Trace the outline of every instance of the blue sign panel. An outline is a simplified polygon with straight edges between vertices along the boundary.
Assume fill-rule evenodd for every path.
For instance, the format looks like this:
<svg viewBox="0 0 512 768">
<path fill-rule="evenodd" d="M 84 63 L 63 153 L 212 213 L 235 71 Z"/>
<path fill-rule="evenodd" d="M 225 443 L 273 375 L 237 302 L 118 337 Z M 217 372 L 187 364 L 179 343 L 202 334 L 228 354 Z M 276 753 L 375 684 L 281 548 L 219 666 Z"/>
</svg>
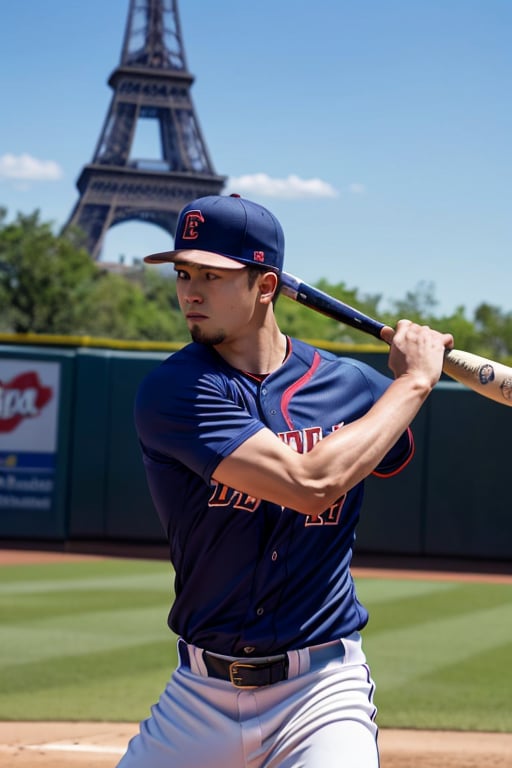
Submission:
<svg viewBox="0 0 512 768">
<path fill-rule="evenodd" d="M 2 359 L 0 363 L 0 511 L 50 511 L 54 503 L 55 491 L 60 375 L 60 363 L 21 359 Z"/>
</svg>

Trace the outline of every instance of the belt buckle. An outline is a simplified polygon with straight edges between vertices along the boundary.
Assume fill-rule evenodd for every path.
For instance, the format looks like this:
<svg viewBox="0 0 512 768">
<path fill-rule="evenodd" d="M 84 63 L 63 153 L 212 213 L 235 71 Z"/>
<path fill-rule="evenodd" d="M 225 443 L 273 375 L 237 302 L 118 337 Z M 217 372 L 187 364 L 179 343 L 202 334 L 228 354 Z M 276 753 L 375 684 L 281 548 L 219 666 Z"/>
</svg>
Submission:
<svg viewBox="0 0 512 768">
<path fill-rule="evenodd" d="M 258 669 L 258 665 L 250 663 L 235 661 L 229 664 L 229 675 L 230 681 L 235 687 L 244 688 L 251 688 L 259 686 L 243 685 L 243 678 L 238 674 L 238 670 L 242 668 L 245 669 Z"/>
</svg>

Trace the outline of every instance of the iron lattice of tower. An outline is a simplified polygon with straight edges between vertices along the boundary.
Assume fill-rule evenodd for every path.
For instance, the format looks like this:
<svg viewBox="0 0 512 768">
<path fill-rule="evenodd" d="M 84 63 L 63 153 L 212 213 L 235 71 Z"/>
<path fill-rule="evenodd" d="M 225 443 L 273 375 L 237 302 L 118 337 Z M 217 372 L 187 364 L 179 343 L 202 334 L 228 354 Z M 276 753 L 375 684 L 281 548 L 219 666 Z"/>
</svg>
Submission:
<svg viewBox="0 0 512 768">
<path fill-rule="evenodd" d="M 106 118 L 91 163 L 84 166 L 77 181 L 79 198 L 64 228 L 79 227 L 86 236 L 85 247 L 94 259 L 99 259 L 105 234 L 109 228 L 122 222 L 137 220 L 155 224 L 174 237 L 178 213 L 187 202 L 201 196 L 221 193 L 226 178 L 215 173 L 195 112 L 190 92 L 194 78 L 188 71 L 182 38 L 177 0 L 130 0 L 128 15 L 120 63 L 107 82 L 114 91 Z M 130 156 L 138 122 L 144 119 L 157 120 L 161 157 L 155 160 L 136 159 Z"/>
</svg>

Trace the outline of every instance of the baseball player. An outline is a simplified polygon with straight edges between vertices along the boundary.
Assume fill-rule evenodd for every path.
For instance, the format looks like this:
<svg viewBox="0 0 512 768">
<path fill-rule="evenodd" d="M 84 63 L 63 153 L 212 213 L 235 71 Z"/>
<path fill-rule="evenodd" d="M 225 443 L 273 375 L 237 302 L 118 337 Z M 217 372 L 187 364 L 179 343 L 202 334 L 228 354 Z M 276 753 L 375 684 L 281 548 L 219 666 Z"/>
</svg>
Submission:
<svg viewBox="0 0 512 768">
<path fill-rule="evenodd" d="M 269 210 L 238 196 L 208 196 L 189 203 L 179 215 L 174 251 L 146 256 L 147 263 L 173 262 L 177 278 L 177 296 L 193 341 L 153 370 L 142 383 L 136 399 L 135 419 L 151 494 L 169 541 L 176 596 L 167 621 L 178 637 L 179 664 L 118 766 L 128 768 L 378 768 L 378 756 L 373 683 L 359 635 L 368 620 L 367 609 L 358 601 L 350 569 L 355 530 L 362 504 L 364 479 L 372 473 L 384 478 L 398 473 L 413 456 L 413 439 L 408 426 L 440 377 L 444 351 L 454 343 L 452 337 L 403 320 L 385 331 L 394 381 L 358 361 L 340 358 L 282 334 L 273 312 L 283 265 L 284 237 L 280 224 Z"/>
</svg>

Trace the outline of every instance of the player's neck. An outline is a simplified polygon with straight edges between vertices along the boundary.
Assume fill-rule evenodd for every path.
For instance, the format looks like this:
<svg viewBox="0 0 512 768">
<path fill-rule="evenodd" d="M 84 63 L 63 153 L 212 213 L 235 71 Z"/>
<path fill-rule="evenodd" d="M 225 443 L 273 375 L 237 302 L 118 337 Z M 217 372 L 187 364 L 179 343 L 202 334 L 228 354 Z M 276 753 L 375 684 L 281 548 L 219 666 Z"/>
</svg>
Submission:
<svg viewBox="0 0 512 768">
<path fill-rule="evenodd" d="M 287 353 L 287 339 L 275 322 L 266 323 L 254 333 L 242 335 L 231 341 L 227 341 L 216 347 L 217 352 L 234 368 L 258 375 L 271 373 L 282 365 Z"/>
</svg>

